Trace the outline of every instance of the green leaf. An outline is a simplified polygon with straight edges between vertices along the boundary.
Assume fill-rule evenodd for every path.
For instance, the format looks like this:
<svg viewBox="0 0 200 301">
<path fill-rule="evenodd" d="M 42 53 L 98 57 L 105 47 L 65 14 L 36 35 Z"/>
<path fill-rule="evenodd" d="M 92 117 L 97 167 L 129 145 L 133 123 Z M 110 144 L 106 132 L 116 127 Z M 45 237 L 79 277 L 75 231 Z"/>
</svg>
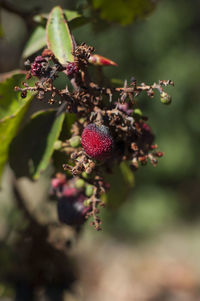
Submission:
<svg viewBox="0 0 200 301">
<path fill-rule="evenodd" d="M 124 81 L 120 79 L 114 78 L 112 78 L 111 81 L 112 85 L 116 87 L 120 87 L 124 85 Z"/>
<path fill-rule="evenodd" d="M 69 22 L 69 25 L 72 30 L 75 29 L 76 29 L 84 25 L 89 23 L 91 19 L 88 17 L 81 16 L 76 18 L 75 18 Z"/>
<path fill-rule="evenodd" d="M 58 7 L 54 7 L 50 14 L 48 19 L 46 31 L 48 48 L 52 51 L 61 64 L 67 64 L 67 62 L 71 62 L 74 61 L 73 52 L 74 50 L 73 39 L 68 26 L 63 10 L 60 7 L 56 6 Z"/>
<path fill-rule="evenodd" d="M 120 165 L 120 168 L 122 175 L 128 186 L 133 187 L 134 185 L 134 177 L 133 173 L 128 165 L 124 162 L 123 161 Z"/>
<path fill-rule="evenodd" d="M 64 10 L 64 13 L 68 21 L 68 22 L 73 20 L 82 16 L 81 14 L 80 14 L 76 11 L 68 10 Z"/>
<path fill-rule="evenodd" d="M 65 15 L 68 21 L 69 22 L 77 18 L 81 17 L 83 16 L 76 11 L 68 10 L 62 10 L 64 11 L 64 15 Z M 44 14 L 46 13 L 42 14 L 39 14 L 34 16 L 34 21 L 38 23 L 42 23 L 48 19 L 48 14 Z"/>
<path fill-rule="evenodd" d="M 3 73 L 0 73 L 0 82 L 3 82 L 15 75 L 19 75 L 20 74 L 25 75 L 26 72 L 24 70 L 16 69 L 14 70 Z"/>
<path fill-rule="evenodd" d="M 45 47 L 46 43 L 45 36 L 45 31 L 44 27 L 38 25 L 32 34 L 25 47 L 22 56 L 24 58 L 26 58 L 38 51 L 42 48 Z"/>
<path fill-rule="evenodd" d="M 29 122 L 24 127 L 17 137 L 13 141 L 11 145 L 10 154 L 10 164 L 15 173 L 17 177 L 27 176 L 32 178 L 35 180 L 39 178 L 41 172 L 45 170 L 49 164 L 52 155 L 54 150 L 54 143 L 58 138 L 60 134 L 62 127 L 64 119 L 64 113 L 63 113 L 56 117 L 57 110 L 49 110 L 47 111 L 42 111 L 38 112 L 32 116 Z"/>
<path fill-rule="evenodd" d="M 71 130 L 72 126 L 77 119 L 77 115 L 74 113 L 67 113 L 65 116 L 63 124 L 63 126 L 60 136 L 61 140 L 64 140 L 62 141 L 69 139 L 71 136 Z"/>
<path fill-rule="evenodd" d="M 108 207 L 112 208 L 116 208 L 120 206 L 123 202 L 125 202 L 128 196 L 134 185 L 134 175 L 129 166 L 124 162 L 123 162 L 119 165 L 120 166 L 116 165 L 113 170 L 113 173 L 109 175 L 105 173 L 105 178 L 108 183 L 110 183 L 110 188 L 108 192 L 103 196 L 103 200 L 108 204 Z"/>
<path fill-rule="evenodd" d="M 27 43 L 23 52 L 22 56 L 24 59 L 30 56 L 41 49 L 41 48 L 45 47 L 46 43 L 46 32 L 44 26 L 46 26 L 46 22 L 48 17 L 48 14 L 42 14 L 34 16 L 34 20 L 38 23 L 40 23 L 40 26 L 39 26 L 35 29 Z M 65 16 L 66 16 L 69 23 L 69 25 L 71 29 L 75 29 L 79 27 L 88 23 L 90 19 L 83 16 L 82 16 L 75 11 L 64 10 Z"/>
<path fill-rule="evenodd" d="M 121 24 L 122 25 L 127 25 L 134 21 L 135 19 L 139 17 L 143 17 L 147 14 L 152 11 L 155 6 L 155 1 L 149 0 L 125 0 L 127 1 L 121 0 L 114 0 L 116 1 L 110 0 L 111 1 L 105 0 L 92 0 L 92 2 L 93 8 L 99 12 L 102 19 L 105 20 L 113 22 L 117 22 Z"/>
<path fill-rule="evenodd" d="M 12 140 L 16 134 L 20 124 L 29 105 L 32 97 L 29 92 L 25 100 L 21 98 L 20 92 L 15 92 L 14 89 L 15 86 L 21 86 L 22 81 L 25 79 L 25 75 L 18 74 L 8 79 L 4 82 L 0 83 L 0 177 L 1 177 L 4 166 L 8 158 L 9 147 Z"/>
<path fill-rule="evenodd" d="M 2 25 L 0 23 L 0 37 L 1 39 L 4 35 L 4 33 Z"/>
<path fill-rule="evenodd" d="M 71 136 L 71 130 L 72 126 L 77 118 L 76 114 L 72 113 L 67 113 L 65 116 L 61 132 L 59 138 L 62 141 L 64 141 L 70 138 Z M 54 168 L 58 171 L 63 172 L 63 164 L 68 163 L 66 162 L 70 159 L 66 156 L 66 153 L 59 151 L 55 151 L 53 155 L 52 160 Z"/>
</svg>

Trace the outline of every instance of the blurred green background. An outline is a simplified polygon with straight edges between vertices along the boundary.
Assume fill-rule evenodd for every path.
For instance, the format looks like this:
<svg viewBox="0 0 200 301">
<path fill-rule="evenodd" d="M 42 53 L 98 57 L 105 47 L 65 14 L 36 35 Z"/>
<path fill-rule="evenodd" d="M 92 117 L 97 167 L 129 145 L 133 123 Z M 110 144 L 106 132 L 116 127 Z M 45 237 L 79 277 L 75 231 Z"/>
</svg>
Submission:
<svg viewBox="0 0 200 301">
<path fill-rule="evenodd" d="M 188 250 L 188 262 L 194 264 L 197 274 L 200 272 L 199 260 L 200 242 L 199 234 L 200 226 L 200 169 L 199 161 L 200 145 L 200 104 L 199 91 L 200 69 L 200 21 L 199 17 L 200 1 L 172 0 L 164 0 L 158 2 L 154 11 L 146 17 L 126 26 L 122 26 L 116 23 L 103 22 L 86 25 L 73 31 L 75 38 L 78 42 L 84 42 L 95 47 L 96 52 L 117 62 L 118 67 L 105 68 L 105 73 L 108 77 L 117 79 L 128 80 L 133 76 L 139 81 L 149 83 L 164 79 L 172 79 L 176 86 L 168 89 L 173 99 L 171 106 L 165 106 L 160 103 L 158 97 L 151 100 L 142 96 L 139 101 L 145 115 L 149 116 L 149 123 L 152 127 L 156 135 L 156 142 L 165 154 L 156 168 L 151 166 L 141 167 L 135 174 L 135 186 L 127 201 L 117 210 L 103 210 L 103 234 L 96 233 L 86 224 L 79 243 L 79 248 L 92 256 L 96 260 L 93 249 L 96 242 L 99 247 L 104 246 L 101 256 L 107 250 L 118 254 L 119 250 L 128 256 L 127 249 L 134 253 L 135 248 L 140 248 L 148 253 L 152 245 L 152 241 L 159 245 L 158 241 L 166 236 L 167 245 L 172 244 L 176 246 L 174 253 L 179 258 L 184 252 L 180 245 Z M 1 72 L 6 72 L 22 67 L 21 55 L 29 33 L 22 18 L 2 8 L 1 13 L 1 19 L 3 35 L 0 42 L 0 60 Z M 6 223 L 10 223 L 12 229 L 19 226 L 20 217 L 11 201 L 13 197 L 9 191 L 9 184 L 10 172 L 6 171 L 3 184 L 4 189 L 0 194 L 2 201 L 0 205 L 1 224 L 6 228 Z M 64 8 L 74 9 L 77 4 L 81 5 L 83 1 L 56 1 L 50 0 L 44 2 L 42 10 L 46 12 L 55 5 L 59 4 Z M 50 181 L 43 176 L 40 183 L 33 187 L 38 199 L 44 198 Z M 125 298 L 123 294 L 120 300 L 200 300 L 186 295 L 173 299 L 173 297 L 156 299 L 131 297 Z M 41 5 L 40 1 L 22 1 L 18 0 L 12 2 L 23 8 L 29 10 Z M 6 253 L 0 250 L 0 264 L 4 265 Z M 2 295 L 12 296 L 12 287 L 10 294 L 2 285 Z M 82 282 L 84 287 L 90 287 L 83 277 Z M 111 295 L 107 300 L 119 300 Z M 83 300 L 93 300 L 88 294 L 88 298 Z M 73 300 L 72 296 L 68 296 L 69 300 Z"/>
</svg>

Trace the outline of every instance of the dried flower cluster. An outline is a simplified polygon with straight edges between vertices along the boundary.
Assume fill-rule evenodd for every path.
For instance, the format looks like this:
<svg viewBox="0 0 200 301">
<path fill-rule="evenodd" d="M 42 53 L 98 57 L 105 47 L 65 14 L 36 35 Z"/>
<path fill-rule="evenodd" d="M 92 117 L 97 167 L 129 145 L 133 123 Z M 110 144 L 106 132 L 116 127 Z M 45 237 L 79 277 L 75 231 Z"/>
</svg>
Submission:
<svg viewBox="0 0 200 301">
<path fill-rule="evenodd" d="M 99 83 L 95 83 L 91 80 L 88 68 L 89 60 L 94 49 L 84 44 L 76 47 L 74 54 L 74 62 L 63 65 L 59 63 L 50 50 L 44 50 L 41 56 L 36 57 L 34 63 L 26 62 L 26 67 L 28 68 L 27 79 L 33 76 L 37 78 L 35 85 L 31 87 L 25 82 L 23 90 L 16 86 L 16 90 L 20 90 L 24 98 L 26 95 L 27 91 L 34 91 L 39 99 L 43 99 L 45 95 L 48 95 L 50 104 L 57 102 L 59 104 L 58 113 L 65 112 L 75 113 L 77 118 L 72 126 L 71 133 L 71 137 L 69 140 L 60 142 L 60 151 L 66 153 L 66 158 L 70 158 L 63 168 L 71 173 L 74 178 L 67 181 L 58 175 L 51 184 L 58 199 L 58 209 L 60 221 L 69 224 L 79 224 L 84 222 L 89 216 L 93 216 L 92 224 L 99 231 L 101 222 L 98 216 L 98 205 L 104 206 L 101 197 L 109 188 L 109 184 L 104 181 L 103 174 L 108 171 L 111 172 L 114 165 L 125 161 L 135 170 L 141 165 L 145 165 L 148 161 L 155 166 L 159 158 L 164 154 L 157 150 L 157 145 L 154 144 L 154 135 L 151 128 L 147 123 L 147 117 L 143 116 L 141 112 L 136 105 L 135 98 L 144 91 L 151 99 L 156 89 L 160 94 L 161 103 L 169 104 L 172 98 L 162 89 L 166 86 L 173 85 L 173 81 L 161 81 L 157 84 L 147 85 L 144 83 L 138 84 L 136 79 L 132 79 L 130 85 L 125 81 L 124 86 L 115 88 L 108 84 L 106 87 Z M 64 89 L 60 90 L 55 87 L 54 80 L 59 76 L 60 72 L 64 72 L 71 82 L 71 87 L 68 86 Z M 75 188 L 77 181 L 82 181 L 82 190 Z M 90 194 L 85 193 L 85 189 L 89 186 L 91 190 Z"/>
</svg>

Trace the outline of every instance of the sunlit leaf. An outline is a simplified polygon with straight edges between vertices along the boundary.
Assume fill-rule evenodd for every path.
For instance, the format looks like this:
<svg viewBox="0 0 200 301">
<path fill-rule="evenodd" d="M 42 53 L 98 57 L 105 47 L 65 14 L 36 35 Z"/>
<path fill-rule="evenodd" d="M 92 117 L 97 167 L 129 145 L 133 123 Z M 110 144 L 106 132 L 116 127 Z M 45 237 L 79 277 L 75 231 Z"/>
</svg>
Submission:
<svg viewBox="0 0 200 301">
<path fill-rule="evenodd" d="M 86 17 L 80 14 L 76 11 L 67 10 L 63 10 L 68 23 L 71 30 L 75 29 L 83 25 L 87 24 L 90 20 L 90 18 L 88 17 Z M 43 26 L 45 26 L 48 18 L 48 14 L 40 14 L 34 16 L 34 21 L 38 23 Z"/>
<path fill-rule="evenodd" d="M 46 33 L 45 28 L 48 17 L 48 14 L 42 14 L 34 16 L 34 20 L 38 23 L 40 23 L 40 25 L 36 27 L 36 28 L 29 39 L 26 45 L 22 55 L 23 58 L 27 58 L 41 49 L 46 46 Z M 75 29 L 79 27 L 88 23 L 90 19 L 83 16 L 78 13 L 78 12 L 74 11 L 64 10 L 64 13 L 66 17 L 70 27 L 70 29 Z"/>
<path fill-rule="evenodd" d="M 22 55 L 23 58 L 26 58 L 38 51 L 46 45 L 45 32 L 45 31 L 44 27 L 40 26 L 38 26 L 34 31 L 30 37 L 26 45 Z"/>
<path fill-rule="evenodd" d="M 40 176 L 40 173 L 46 169 L 50 162 L 50 160 L 54 150 L 54 143 L 58 138 L 60 134 L 62 127 L 64 119 L 64 112 L 58 116 L 55 115 L 57 111 L 53 110 L 49 110 L 47 111 L 41 111 L 34 114 L 28 123 L 24 127 L 17 137 L 16 137 L 11 145 L 10 158 L 10 164 L 15 173 L 17 177 L 27 176 L 36 179 Z"/>
<path fill-rule="evenodd" d="M 54 7 L 49 16 L 46 29 L 47 41 L 48 48 L 52 51 L 61 64 L 67 64 L 65 63 L 70 62 L 74 61 L 73 53 L 74 49 L 73 39 L 68 26 L 63 10 L 61 8 L 57 6 L 58 7 Z"/>
<path fill-rule="evenodd" d="M 10 144 L 12 140 L 16 134 L 20 124 L 29 105 L 32 97 L 29 92 L 25 100 L 21 98 L 20 92 L 15 92 L 14 89 L 15 86 L 20 86 L 25 77 L 24 75 L 18 74 L 8 79 L 4 82 L 0 83 L 0 178 L 2 173 L 4 166 L 8 158 L 8 153 Z"/>
</svg>

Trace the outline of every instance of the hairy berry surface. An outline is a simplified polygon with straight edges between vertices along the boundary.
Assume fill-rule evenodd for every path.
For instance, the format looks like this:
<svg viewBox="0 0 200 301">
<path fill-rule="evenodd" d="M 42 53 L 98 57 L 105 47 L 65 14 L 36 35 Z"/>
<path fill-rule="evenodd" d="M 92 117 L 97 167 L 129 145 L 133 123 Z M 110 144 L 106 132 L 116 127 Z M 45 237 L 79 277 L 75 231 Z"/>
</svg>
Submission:
<svg viewBox="0 0 200 301">
<path fill-rule="evenodd" d="M 105 159 L 111 155 L 113 148 L 113 140 L 111 136 L 107 127 L 103 125 L 99 126 L 98 126 L 94 124 L 89 124 L 83 131 L 81 138 L 81 143 L 87 155 L 91 157 L 96 159 L 101 160 Z"/>
</svg>

